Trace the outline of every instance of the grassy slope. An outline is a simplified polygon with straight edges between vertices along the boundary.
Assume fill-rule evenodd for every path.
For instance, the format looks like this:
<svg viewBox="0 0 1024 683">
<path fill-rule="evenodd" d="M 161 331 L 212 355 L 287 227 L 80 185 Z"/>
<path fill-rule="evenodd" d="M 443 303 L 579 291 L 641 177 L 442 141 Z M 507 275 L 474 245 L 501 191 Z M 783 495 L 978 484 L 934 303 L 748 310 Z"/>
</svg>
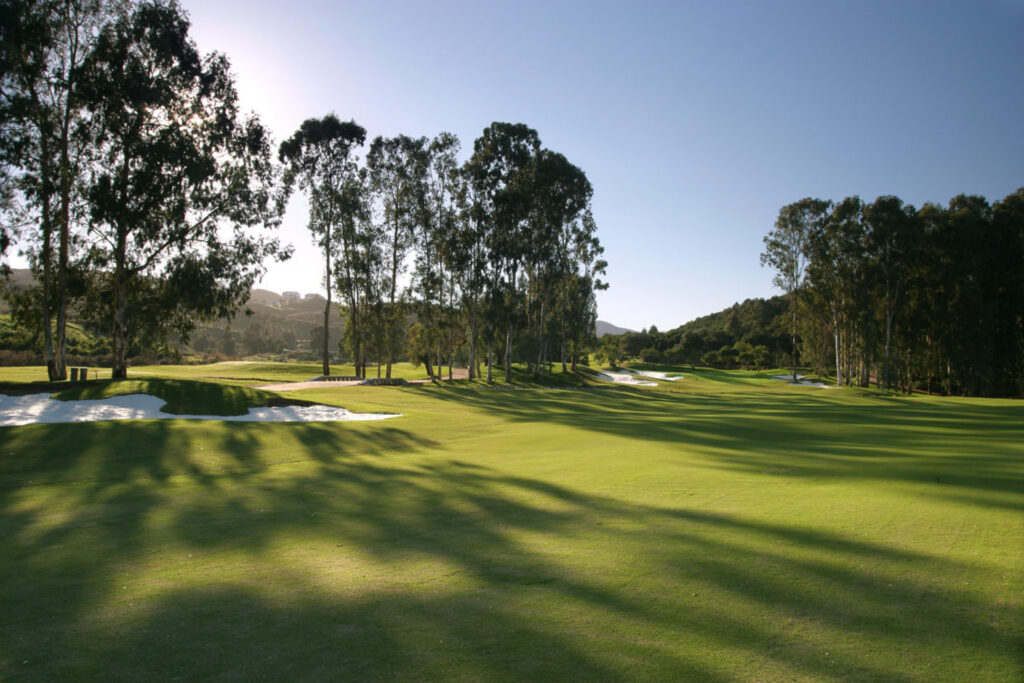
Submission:
<svg viewBox="0 0 1024 683">
<path fill-rule="evenodd" d="M 173 414 L 212 415 L 228 416 L 245 415 L 251 407 L 267 406 L 278 395 L 246 387 L 227 385 L 215 382 L 156 378 L 143 378 L 89 383 L 70 387 L 52 396 L 61 400 L 84 400 L 99 399 L 128 394 L 149 394 L 161 398 L 166 402 L 161 411 Z"/>
<path fill-rule="evenodd" d="M 298 395 L 359 410 L 402 412 L 406 417 L 381 423 L 263 425 L 164 421 L 0 428 L 0 678 L 291 678 L 542 678 L 1020 680 L 1024 572 L 1024 403 L 1011 401 L 902 398 L 785 386 L 757 374 L 683 370 L 686 380 L 649 389 L 606 391 L 498 390 L 475 386 L 319 389 Z"/>
</svg>

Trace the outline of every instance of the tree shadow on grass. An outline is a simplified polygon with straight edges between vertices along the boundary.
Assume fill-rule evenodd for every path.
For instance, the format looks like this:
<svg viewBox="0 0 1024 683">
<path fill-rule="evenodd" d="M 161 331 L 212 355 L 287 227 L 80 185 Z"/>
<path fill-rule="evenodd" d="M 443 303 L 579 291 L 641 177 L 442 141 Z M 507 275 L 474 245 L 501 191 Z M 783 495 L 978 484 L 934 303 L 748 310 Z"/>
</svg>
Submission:
<svg viewBox="0 0 1024 683">
<path fill-rule="evenodd" d="M 844 397 L 762 393 L 690 394 L 625 389 L 614 392 L 502 392 L 485 389 L 452 389 L 440 387 L 431 390 L 436 398 L 522 422 L 551 423 L 638 440 L 672 443 L 720 467 L 755 473 L 826 479 L 870 479 L 923 483 L 1021 495 L 1024 504 L 1024 403 L 974 404 L 926 404 L 885 398 L 850 400 Z"/>
<path fill-rule="evenodd" d="M 35 454 L 0 460 L 0 544 L 0 676 L 44 679 L 119 678 L 274 678 L 699 679 L 844 677 L 886 679 L 980 676 L 1012 672 L 1015 627 L 1005 613 L 939 577 L 962 576 L 974 568 L 941 557 L 896 549 L 838 534 L 714 513 L 629 503 L 463 461 L 410 457 L 438 444 L 392 426 L 285 425 L 281 426 L 162 423 L 0 431 L 0 451 Z"/>
</svg>

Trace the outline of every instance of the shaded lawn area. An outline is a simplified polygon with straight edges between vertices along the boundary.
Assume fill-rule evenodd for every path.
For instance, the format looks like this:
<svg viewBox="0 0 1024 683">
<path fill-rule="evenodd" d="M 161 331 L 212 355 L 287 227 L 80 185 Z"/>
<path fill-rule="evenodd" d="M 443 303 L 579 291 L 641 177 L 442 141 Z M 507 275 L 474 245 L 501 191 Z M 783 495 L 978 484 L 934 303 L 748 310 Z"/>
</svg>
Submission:
<svg viewBox="0 0 1024 683">
<path fill-rule="evenodd" d="M 474 386 L 320 389 L 295 396 L 360 410 L 406 414 L 386 424 L 254 424 L 151 421 L 0 428 L 0 679 L 156 678 L 423 679 L 751 679 L 1020 680 L 1024 625 L 1024 403 L 928 398 L 901 399 L 791 387 L 740 374 L 723 381 L 682 371 L 688 379 L 649 390 L 505 390 Z"/>
</svg>

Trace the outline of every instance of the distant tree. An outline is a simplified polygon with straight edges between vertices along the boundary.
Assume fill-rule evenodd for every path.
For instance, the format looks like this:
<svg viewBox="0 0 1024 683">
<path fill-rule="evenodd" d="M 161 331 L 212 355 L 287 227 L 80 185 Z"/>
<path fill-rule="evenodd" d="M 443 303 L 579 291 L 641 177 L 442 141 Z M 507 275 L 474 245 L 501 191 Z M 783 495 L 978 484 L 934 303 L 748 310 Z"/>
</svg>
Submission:
<svg viewBox="0 0 1024 683">
<path fill-rule="evenodd" d="M 600 338 L 598 348 L 596 355 L 600 358 L 604 359 L 612 367 L 616 367 L 623 358 L 622 335 L 610 335 L 606 334 Z"/>
<path fill-rule="evenodd" d="M 770 266 L 777 272 L 772 282 L 786 293 L 790 303 L 792 350 L 792 366 L 793 382 L 797 377 L 797 335 L 798 327 L 797 298 L 804 283 L 807 264 L 807 244 L 809 232 L 827 216 L 831 203 L 823 200 L 807 198 L 781 208 L 773 230 L 764 238 L 765 250 L 761 257 L 761 264 Z"/>
</svg>

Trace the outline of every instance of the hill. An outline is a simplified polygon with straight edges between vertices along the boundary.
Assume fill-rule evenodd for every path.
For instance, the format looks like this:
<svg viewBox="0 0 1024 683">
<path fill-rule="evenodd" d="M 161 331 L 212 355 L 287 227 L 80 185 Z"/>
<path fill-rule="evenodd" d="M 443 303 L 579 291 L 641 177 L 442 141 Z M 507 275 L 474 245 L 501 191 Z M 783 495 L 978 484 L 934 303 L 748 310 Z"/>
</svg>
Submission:
<svg viewBox="0 0 1024 683">
<path fill-rule="evenodd" d="M 620 335 L 628 332 L 632 332 L 634 331 L 627 328 L 619 327 L 605 321 L 599 320 L 596 323 L 596 336 L 600 338 L 605 335 Z"/>
<path fill-rule="evenodd" d="M 730 358 L 745 352 L 753 354 L 757 366 L 782 364 L 791 347 L 785 314 L 788 309 L 784 297 L 779 296 L 768 299 L 756 298 L 746 300 L 723 310 L 693 320 L 663 333 L 653 326 L 640 332 L 628 331 L 621 335 L 619 352 L 626 358 L 640 358 L 648 362 L 695 363 L 732 367 L 733 362 L 729 360 L 721 362 L 717 355 L 729 346 L 732 350 L 725 353 Z"/>
<path fill-rule="evenodd" d="M 241 311 L 229 321 L 219 320 L 200 323 L 186 344 L 173 340 L 171 345 L 186 353 L 217 354 L 235 356 L 268 353 L 274 354 L 289 353 L 312 354 L 311 343 L 323 324 L 324 297 L 319 294 L 291 292 L 279 293 L 257 287 L 251 291 L 249 299 Z M 344 334 L 345 320 L 335 312 L 331 317 L 329 347 L 336 350 Z M 9 286 L 16 289 L 31 286 L 35 281 L 29 269 L 12 269 L 9 280 Z M 633 331 L 604 321 L 597 321 L 596 336 L 627 334 Z M 11 308 L 5 299 L 0 298 L 0 314 L 9 313 Z"/>
</svg>

